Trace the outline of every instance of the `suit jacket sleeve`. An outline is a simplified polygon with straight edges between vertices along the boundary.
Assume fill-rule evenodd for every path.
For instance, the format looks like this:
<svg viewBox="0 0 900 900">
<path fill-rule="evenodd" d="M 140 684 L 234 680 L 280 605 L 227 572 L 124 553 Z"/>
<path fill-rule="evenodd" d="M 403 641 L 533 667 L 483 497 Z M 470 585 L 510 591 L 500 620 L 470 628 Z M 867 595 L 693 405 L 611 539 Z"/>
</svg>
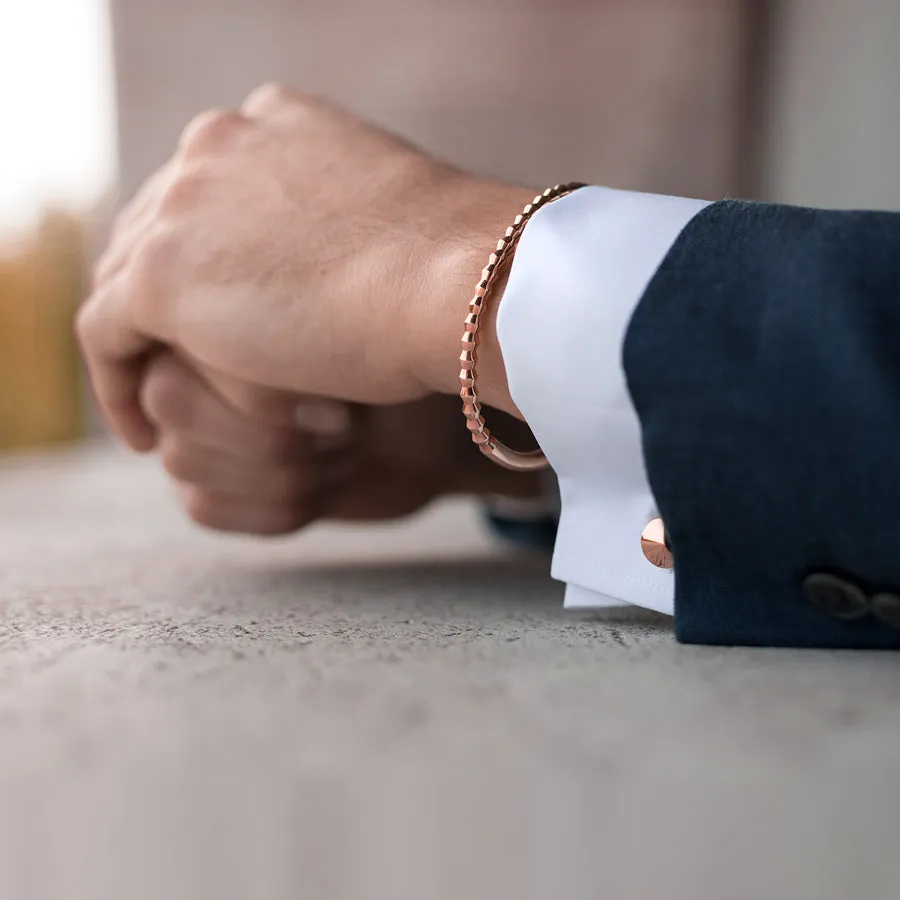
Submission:
<svg viewBox="0 0 900 900">
<path fill-rule="evenodd" d="M 626 332 L 622 358 L 629 391 L 639 418 L 646 471 L 675 559 L 675 620 L 678 639 L 696 643 L 888 648 L 900 648 L 900 214 L 816 210 L 724 200 L 705 208 L 684 229 L 643 294 Z"/>
</svg>

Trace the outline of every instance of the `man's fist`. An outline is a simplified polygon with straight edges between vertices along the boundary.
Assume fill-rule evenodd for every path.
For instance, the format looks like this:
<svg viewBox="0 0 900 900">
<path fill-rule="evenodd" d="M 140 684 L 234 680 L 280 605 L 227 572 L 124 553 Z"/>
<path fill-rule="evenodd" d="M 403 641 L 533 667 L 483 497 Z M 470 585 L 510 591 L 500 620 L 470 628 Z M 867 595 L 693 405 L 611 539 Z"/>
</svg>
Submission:
<svg viewBox="0 0 900 900">
<path fill-rule="evenodd" d="M 412 513 L 439 495 L 459 492 L 535 496 L 541 492 L 539 477 L 504 471 L 482 456 L 469 439 L 455 397 L 434 395 L 400 406 L 350 407 L 341 403 L 270 393 L 252 416 L 237 410 L 203 375 L 167 351 L 160 351 L 147 363 L 141 389 L 141 408 L 154 427 L 161 463 L 175 483 L 183 506 L 194 521 L 212 529 L 263 535 L 289 534 L 318 519 L 370 520 L 391 518 Z M 511 421 L 506 427 L 525 427 Z"/>
<path fill-rule="evenodd" d="M 112 427 L 136 450 L 155 447 L 159 426 L 141 405 L 140 390 L 147 363 L 163 348 L 200 373 L 215 391 L 253 419 L 275 398 L 309 395 L 367 404 L 402 404 L 455 388 L 459 336 L 468 298 L 490 248 L 532 192 L 468 176 L 323 102 L 270 85 L 253 93 L 239 112 L 208 112 L 189 125 L 172 160 L 147 183 L 116 223 L 109 248 L 96 267 L 93 292 L 78 317 L 78 332 L 97 397 Z M 484 400 L 513 412 L 489 316 L 479 355 Z"/>
</svg>

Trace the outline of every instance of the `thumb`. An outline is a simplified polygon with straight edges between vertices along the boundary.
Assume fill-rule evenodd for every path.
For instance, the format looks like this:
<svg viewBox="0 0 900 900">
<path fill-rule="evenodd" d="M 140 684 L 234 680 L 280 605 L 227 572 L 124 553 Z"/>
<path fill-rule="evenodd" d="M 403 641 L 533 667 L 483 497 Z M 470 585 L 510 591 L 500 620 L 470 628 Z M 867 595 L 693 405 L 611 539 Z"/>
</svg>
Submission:
<svg viewBox="0 0 900 900">
<path fill-rule="evenodd" d="M 222 373 L 202 364 L 193 364 L 198 372 L 226 403 L 245 416 L 262 424 L 286 428 L 297 428 L 312 435 L 333 440 L 349 439 L 354 429 L 355 420 L 354 409 L 348 404 L 331 399 L 299 394 L 284 390 L 267 387 Z"/>
</svg>

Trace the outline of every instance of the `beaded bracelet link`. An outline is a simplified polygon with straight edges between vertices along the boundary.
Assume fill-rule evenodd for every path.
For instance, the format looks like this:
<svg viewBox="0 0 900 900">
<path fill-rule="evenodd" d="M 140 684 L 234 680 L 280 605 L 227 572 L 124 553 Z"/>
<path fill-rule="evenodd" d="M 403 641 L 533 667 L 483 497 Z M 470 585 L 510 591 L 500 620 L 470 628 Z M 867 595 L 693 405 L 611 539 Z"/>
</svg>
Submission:
<svg viewBox="0 0 900 900">
<path fill-rule="evenodd" d="M 532 199 L 507 229 L 483 270 L 465 320 L 465 331 L 461 339 L 462 349 L 460 356 L 460 394 L 463 404 L 463 412 L 473 441 L 485 455 L 502 467 L 513 470 L 530 471 L 544 468 L 549 464 L 541 449 L 524 452 L 512 450 L 494 437 L 486 425 L 477 391 L 477 340 L 481 314 L 498 268 L 509 254 L 514 251 L 526 224 L 538 209 L 584 186 L 578 182 L 554 185 Z"/>
</svg>

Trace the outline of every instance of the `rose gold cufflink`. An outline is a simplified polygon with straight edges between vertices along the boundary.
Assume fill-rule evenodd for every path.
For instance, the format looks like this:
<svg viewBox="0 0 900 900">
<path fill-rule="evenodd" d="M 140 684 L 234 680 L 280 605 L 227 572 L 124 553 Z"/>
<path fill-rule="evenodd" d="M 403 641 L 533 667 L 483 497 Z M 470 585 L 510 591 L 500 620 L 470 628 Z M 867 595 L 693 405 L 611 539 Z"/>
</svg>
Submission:
<svg viewBox="0 0 900 900">
<path fill-rule="evenodd" d="M 646 559 L 657 568 L 670 569 L 674 568 L 674 560 L 673 555 L 667 543 L 664 524 L 662 518 L 655 518 L 648 523 L 641 534 L 641 548 Z"/>
</svg>

